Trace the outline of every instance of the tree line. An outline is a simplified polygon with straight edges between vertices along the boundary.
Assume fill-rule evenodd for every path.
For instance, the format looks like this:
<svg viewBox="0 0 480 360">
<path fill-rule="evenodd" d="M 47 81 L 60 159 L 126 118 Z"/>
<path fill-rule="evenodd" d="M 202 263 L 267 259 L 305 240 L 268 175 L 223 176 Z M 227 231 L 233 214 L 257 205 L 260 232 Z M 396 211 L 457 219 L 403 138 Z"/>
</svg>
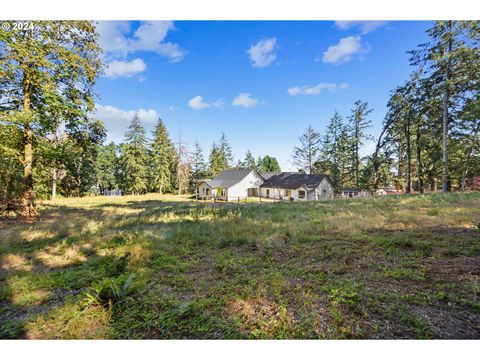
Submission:
<svg viewBox="0 0 480 360">
<path fill-rule="evenodd" d="M 366 102 L 357 101 L 346 121 L 335 111 L 323 136 L 310 126 L 300 138 L 300 145 L 295 147 L 292 154 L 292 162 L 300 171 L 328 174 L 338 189 L 345 186 L 353 186 L 371 190 L 384 186 L 393 186 L 408 193 L 415 191 L 422 193 L 426 190 L 435 191 L 465 190 L 478 187 L 480 172 L 480 109 L 479 88 L 480 72 L 479 21 L 438 21 L 426 31 L 430 40 L 409 52 L 412 71 L 409 79 L 392 91 L 388 103 L 388 110 L 383 122 L 380 135 L 375 139 L 366 132 L 372 124 L 368 117 L 371 110 Z M 365 140 L 375 140 L 375 151 L 371 155 L 360 157 L 359 150 Z"/>
<path fill-rule="evenodd" d="M 150 142 L 137 116 L 133 119 L 122 143 L 104 145 L 106 131 L 102 121 L 92 117 L 95 96 L 93 87 L 102 70 L 101 50 L 93 21 L 38 21 L 33 28 L 18 31 L 0 30 L 0 203 L 16 209 L 22 216 L 33 217 L 37 215 L 35 197 L 55 197 L 57 193 L 67 196 L 82 196 L 92 191 L 92 185 L 104 190 L 120 187 L 130 193 L 140 193 L 151 191 L 184 193 L 192 189 L 196 179 L 214 176 L 226 169 L 236 168 L 255 169 L 261 171 L 280 171 L 277 160 L 269 155 L 257 159 L 248 151 L 244 159 L 234 163 L 232 151 L 224 133 L 213 145 L 206 160 L 198 142 L 190 152 L 180 141 L 176 144 L 170 140 L 164 124 L 159 120 Z M 386 185 L 393 185 L 408 192 L 412 191 L 465 189 L 479 183 L 480 165 L 480 103 L 479 96 L 480 54 L 478 21 L 436 21 L 427 32 L 429 41 L 410 51 L 411 77 L 392 91 L 380 135 L 375 140 L 376 145 L 373 154 L 362 157 L 359 153 L 363 143 L 373 138 L 366 132 L 371 125 L 369 118 L 371 110 L 366 102 L 357 101 L 345 120 L 338 112 L 334 112 L 323 137 L 311 125 L 300 138 L 300 143 L 293 151 L 292 162 L 300 171 L 328 173 L 337 187 L 354 186 L 371 189 Z"/>
<path fill-rule="evenodd" d="M 185 194 L 194 192 L 198 181 L 202 179 L 214 177 L 223 171 L 233 169 L 254 169 L 260 172 L 281 171 L 276 159 L 268 155 L 261 157 L 256 161 L 249 149 L 246 153 L 244 159 L 234 163 L 233 151 L 223 131 L 218 141 L 213 143 L 207 161 L 198 140 L 190 151 L 180 140 L 176 143 L 170 139 L 166 126 L 162 119 L 158 119 L 151 142 L 146 136 L 146 132 L 137 115 L 135 114 L 125 135 L 124 142 L 118 145 L 112 142 L 106 145 L 99 145 L 97 160 L 95 164 L 95 180 L 94 185 L 98 187 L 99 192 L 104 194 L 105 190 L 122 189 L 125 193 L 142 194 L 149 192 Z"/>
</svg>

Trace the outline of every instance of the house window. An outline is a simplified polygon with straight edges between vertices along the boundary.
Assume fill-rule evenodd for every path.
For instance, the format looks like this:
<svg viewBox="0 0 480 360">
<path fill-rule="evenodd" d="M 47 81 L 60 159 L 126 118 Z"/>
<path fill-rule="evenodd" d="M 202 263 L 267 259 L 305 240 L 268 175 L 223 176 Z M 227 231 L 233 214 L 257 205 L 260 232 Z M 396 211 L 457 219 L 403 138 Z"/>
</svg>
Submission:
<svg viewBox="0 0 480 360">
<path fill-rule="evenodd" d="M 270 191 L 268 188 L 266 191 L 266 196 L 268 199 L 270 195 Z"/>
<path fill-rule="evenodd" d="M 321 192 L 324 194 L 328 193 L 327 192 L 325 189 Z"/>
<path fill-rule="evenodd" d="M 299 190 L 298 193 L 298 197 L 301 199 L 305 198 L 305 191 L 303 190 Z"/>
<path fill-rule="evenodd" d="M 209 192 L 209 190 L 211 189 L 207 188 L 206 191 L 206 195 L 209 195 L 210 190 Z"/>
<path fill-rule="evenodd" d="M 202 188 L 202 193 L 205 194 L 205 188 Z"/>
</svg>

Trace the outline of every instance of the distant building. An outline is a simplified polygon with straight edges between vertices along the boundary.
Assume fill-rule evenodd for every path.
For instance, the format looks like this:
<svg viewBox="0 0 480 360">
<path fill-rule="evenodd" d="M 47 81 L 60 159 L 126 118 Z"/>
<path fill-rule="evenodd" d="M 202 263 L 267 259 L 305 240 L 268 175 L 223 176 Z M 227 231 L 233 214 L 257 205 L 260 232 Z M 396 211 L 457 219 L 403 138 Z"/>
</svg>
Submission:
<svg viewBox="0 0 480 360">
<path fill-rule="evenodd" d="M 334 197 L 334 191 L 335 187 L 327 175 L 323 174 L 304 174 L 289 172 L 283 172 L 278 174 L 274 174 L 268 177 L 260 187 L 260 196 L 266 198 L 272 198 L 296 201 L 299 200 L 315 200 L 330 199 Z"/>
<path fill-rule="evenodd" d="M 219 199 L 228 201 L 232 201 L 249 197 L 258 197 L 281 200 L 313 200 L 330 199 L 334 197 L 335 188 L 328 176 L 323 174 L 304 174 L 289 172 L 259 174 L 254 170 L 228 170 L 221 173 L 216 177 L 212 179 L 205 179 L 198 182 L 197 191 L 197 195 L 199 199 Z"/>
<path fill-rule="evenodd" d="M 259 187 L 265 180 L 254 170 L 228 170 L 220 173 L 216 178 L 201 180 L 198 185 L 198 197 L 201 199 L 207 199 L 218 198 L 227 201 L 241 199 L 250 196 L 258 196 L 258 191 Z"/>
<path fill-rule="evenodd" d="M 359 188 L 348 187 L 346 188 L 342 188 L 339 196 L 343 198 L 353 198 L 370 196 L 370 192 Z"/>
<path fill-rule="evenodd" d="M 375 195 L 383 196 L 388 195 L 394 194 L 398 194 L 400 193 L 396 188 L 392 186 L 390 186 L 386 187 L 379 188 L 375 191 Z"/>
</svg>

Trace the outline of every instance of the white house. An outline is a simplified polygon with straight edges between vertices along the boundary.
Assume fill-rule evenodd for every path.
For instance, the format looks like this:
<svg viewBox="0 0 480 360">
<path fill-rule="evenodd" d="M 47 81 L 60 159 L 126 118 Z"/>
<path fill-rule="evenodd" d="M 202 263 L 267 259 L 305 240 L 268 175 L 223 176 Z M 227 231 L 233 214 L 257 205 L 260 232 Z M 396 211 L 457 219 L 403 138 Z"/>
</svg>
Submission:
<svg viewBox="0 0 480 360">
<path fill-rule="evenodd" d="M 283 172 L 271 176 L 266 179 L 260 187 L 260 196 L 266 198 L 284 199 L 296 201 L 297 200 L 313 200 L 330 199 L 334 197 L 334 191 L 335 187 L 327 175 L 323 174 L 304 174 L 288 172 Z"/>
<path fill-rule="evenodd" d="M 265 180 L 254 170 L 228 170 L 220 173 L 217 177 L 200 181 L 197 187 L 198 189 L 198 198 L 203 199 L 220 198 L 229 201 L 245 198 L 249 196 L 258 196 L 258 191 L 259 187 Z"/>
<path fill-rule="evenodd" d="M 359 188 L 342 188 L 340 193 L 340 197 L 346 198 L 350 198 L 363 197 L 370 196 L 370 193 L 367 191 L 363 190 Z"/>
</svg>

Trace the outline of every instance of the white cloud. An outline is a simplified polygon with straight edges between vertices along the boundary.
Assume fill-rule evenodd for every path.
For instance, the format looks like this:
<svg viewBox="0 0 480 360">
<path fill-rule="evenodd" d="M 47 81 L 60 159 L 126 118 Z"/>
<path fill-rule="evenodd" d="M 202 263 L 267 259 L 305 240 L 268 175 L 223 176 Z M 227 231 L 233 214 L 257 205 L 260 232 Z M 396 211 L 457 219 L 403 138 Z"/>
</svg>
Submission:
<svg viewBox="0 0 480 360">
<path fill-rule="evenodd" d="M 277 47 L 277 42 L 276 38 L 265 39 L 260 41 L 254 45 L 251 46 L 247 52 L 249 56 L 252 63 L 252 67 L 259 68 L 265 67 L 269 65 L 276 59 L 276 55 L 275 50 Z"/>
<path fill-rule="evenodd" d="M 195 110 L 200 110 L 212 107 L 217 107 L 217 108 L 225 106 L 224 105 L 223 100 L 219 99 L 211 103 L 204 102 L 202 96 L 199 95 L 194 97 L 188 101 L 188 106 Z"/>
<path fill-rule="evenodd" d="M 337 84 L 333 83 L 320 83 L 314 86 L 304 86 L 300 87 L 298 86 L 292 87 L 287 89 L 288 94 L 293 96 L 304 95 L 316 95 L 320 94 L 324 89 L 332 93 L 336 92 L 338 90 L 347 89 L 349 85 L 346 83 Z"/>
<path fill-rule="evenodd" d="M 150 127 L 155 124 L 160 115 L 157 111 L 150 109 L 123 110 L 109 105 L 96 104 L 96 110 L 93 116 L 103 121 L 106 127 L 108 136 L 108 141 L 122 141 L 124 134 L 136 112 L 138 114 L 139 118 L 146 127 Z"/>
<path fill-rule="evenodd" d="M 139 51 L 147 51 L 156 53 L 169 59 L 173 62 L 181 61 L 185 55 L 185 51 L 177 44 L 164 41 L 169 31 L 175 29 L 172 21 L 142 21 L 139 26 L 131 36 L 131 29 L 130 22 L 126 21 L 100 21 L 97 25 L 97 30 L 100 34 L 99 43 L 105 54 L 106 58 L 122 56 L 124 57 L 131 53 Z"/>
<path fill-rule="evenodd" d="M 347 30 L 353 28 L 359 28 L 362 34 L 366 34 L 373 31 L 378 28 L 383 26 L 388 22 L 384 21 L 336 21 L 335 24 L 336 28 L 340 30 Z"/>
<path fill-rule="evenodd" d="M 246 107 L 246 108 L 255 106 L 259 103 L 258 99 L 252 98 L 250 93 L 241 93 L 233 100 L 232 104 L 235 106 L 241 106 Z"/>
<path fill-rule="evenodd" d="M 362 46 L 361 37 L 359 36 L 351 36 L 343 38 L 336 44 L 329 47 L 323 54 L 322 62 L 335 64 L 349 62 L 355 54 L 368 52 L 368 50 Z"/>
<path fill-rule="evenodd" d="M 136 112 L 140 119 L 145 122 L 154 122 L 158 119 L 159 115 L 155 110 L 151 109 L 142 109 L 142 108 L 135 110 L 124 110 L 107 105 L 96 104 L 96 108 L 95 117 L 105 121 L 120 122 L 125 122 L 129 123 Z"/>
<path fill-rule="evenodd" d="M 137 74 L 141 73 L 145 71 L 147 67 L 143 60 L 139 58 L 137 58 L 130 61 L 119 61 L 115 60 L 110 62 L 106 64 L 105 75 L 107 77 L 115 78 L 120 77 L 131 77 Z"/>
<path fill-rule="evenodd" d="M 211 107 L 211 105 L 207 103 L 203 102 L 203 97 L 201 96 L 196 96 L 188 101 L 188 106 L 196 110 L 199 110 Z"/>
</svg>

